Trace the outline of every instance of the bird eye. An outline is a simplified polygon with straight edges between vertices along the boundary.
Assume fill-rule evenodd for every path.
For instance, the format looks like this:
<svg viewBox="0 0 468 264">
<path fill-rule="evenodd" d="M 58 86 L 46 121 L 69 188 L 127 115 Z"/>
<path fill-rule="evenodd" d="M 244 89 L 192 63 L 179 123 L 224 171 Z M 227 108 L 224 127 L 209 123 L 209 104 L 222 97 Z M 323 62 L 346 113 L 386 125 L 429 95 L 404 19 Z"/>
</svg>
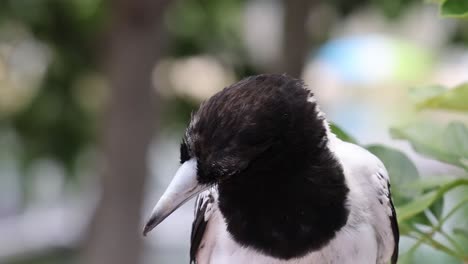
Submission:
<svg viewBox="0 0 468 264">
<path fill-rule="evenodd" d="M 189 149 L 185 140 L 184 139 L 181 143 L 180 148 L 180 162 L 181 164 L 190 159 L 190 156 Z"/>
</svg>

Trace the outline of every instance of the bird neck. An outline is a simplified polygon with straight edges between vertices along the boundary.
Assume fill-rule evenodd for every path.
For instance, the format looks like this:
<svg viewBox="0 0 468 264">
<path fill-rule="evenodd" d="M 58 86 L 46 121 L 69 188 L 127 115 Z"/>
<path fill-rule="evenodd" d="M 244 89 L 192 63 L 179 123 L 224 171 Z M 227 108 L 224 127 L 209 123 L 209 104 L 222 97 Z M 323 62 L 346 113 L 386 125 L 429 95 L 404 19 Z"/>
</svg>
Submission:
<svg viewBox="0 0 468 264">
<path fill-rule="evenodd" d="M 326 245 L 345 224 L 349 213 L 345 205 L 348 191 L 341 166 L 327 146 L 327 142 L 314 143 L 314 147 L 302 148 L 295 146 L 286 148 L 282 146 L 274 146 L 266 153 L 256 160 L 242 173 L 223 182 L 219 183 L 219 207 L 226 221 L 228 231 L 236 241 L 243 246 L 251 247 L 267 255 L 283 259 L 288 259 L 300 257 L 311 251 L 317 250 Z"/>
</svg>

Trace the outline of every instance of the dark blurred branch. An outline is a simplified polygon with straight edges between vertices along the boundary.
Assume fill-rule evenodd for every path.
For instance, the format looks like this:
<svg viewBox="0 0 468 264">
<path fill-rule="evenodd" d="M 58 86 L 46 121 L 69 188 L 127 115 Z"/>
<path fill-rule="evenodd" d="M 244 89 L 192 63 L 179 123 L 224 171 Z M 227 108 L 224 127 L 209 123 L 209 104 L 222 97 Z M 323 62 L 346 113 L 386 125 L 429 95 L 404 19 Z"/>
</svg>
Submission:
<svg viewBox="0 0 468 264">
<path fill-rule="evenodd" d="M 121 0 L 112 2 L 112 11 L 113 19 L 110 27 L 106 68 L 110 82 L 111 92 L 110 99 L 107 110 L 104 114 L 102 137 L 102 142 L 105 159 L 101 182 L 101 195 L 83 252 L 82 263 L 91 264 L 122 264 L 139 263 L 142 243 L 141 236 L 140 216 L 145 178 L 148 172 L 146 163 L 148 147 L 158 118 L 155 108 L 155 97 L 151 82 L 151 71 L 161 51 L 162 33 L 162 16 L 170 1 L 166 0 Z"/>
<path fill-rule="evenodd" d="M 306 24 L 310 8 L 315 4 L 316 0 L 283 0 L 284 10 L 285 10 L 284 31 L 283 38 L 284 36 L 282 56 L 282 69 L 281 71 L 295 77 L 300 77 L 303 69 L 308 50 L 309 44 L 307 35 Z"/>
</svg>

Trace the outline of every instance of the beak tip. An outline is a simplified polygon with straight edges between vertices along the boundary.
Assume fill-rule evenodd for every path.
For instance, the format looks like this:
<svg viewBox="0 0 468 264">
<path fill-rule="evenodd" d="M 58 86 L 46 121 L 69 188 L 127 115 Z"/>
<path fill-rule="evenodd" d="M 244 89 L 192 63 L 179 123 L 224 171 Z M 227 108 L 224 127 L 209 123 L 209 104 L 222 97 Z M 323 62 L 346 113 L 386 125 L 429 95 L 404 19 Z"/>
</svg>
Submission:
<svg viewBox="0 0 468 264">
<path fill-rule="evenodd" d="M 151 218 L 147 223 L 144 228 L 143 232 L 143 236 L 145 236 L 146 238 L 147 235 L 155 226 L 156 219 L 155 218 Z"/>
<path fill-rule="evenodd" d="M 177 171 L 173 179 L 160 199 L 155 206 L 143 230 L 143 236 L 145 236 L 158 225 L 168 216 L 180 206 L 192 197 L 207 188 L 207 186 L 200 184 L 197 179 L 197 163 L 195 159 L 190 159 L 189 161 L 185 161 Z"/>
<path fill-rule="evenodd" d="M 143 236 L 146 237 L 147 235 L 151 230 L 151 229 L 147 224 L 144 228 L 143 232 Z"/>
</svg>

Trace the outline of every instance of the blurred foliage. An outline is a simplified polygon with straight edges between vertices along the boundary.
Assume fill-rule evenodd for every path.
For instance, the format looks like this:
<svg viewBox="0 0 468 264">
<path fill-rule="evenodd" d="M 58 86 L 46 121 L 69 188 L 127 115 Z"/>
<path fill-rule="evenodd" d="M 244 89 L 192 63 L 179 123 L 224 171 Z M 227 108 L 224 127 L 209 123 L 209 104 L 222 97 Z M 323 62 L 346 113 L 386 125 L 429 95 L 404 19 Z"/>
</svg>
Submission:
<svg viewBox="0 0 468 264">
<path fill-rule="evenodd" d="M 37 93 L 29 104 L 19 111 L 7 116 L 1 115 L 1 130 L 13 129 L 22 149 L 16 152 L 24 170 L 20 175 L 29 176 L 28 169 L 35 160 L 46 157 L 59 161 L 67 171 L 66 176 L 73 178 L 76 173 L 76 159 L 85 148 L 96 143 L 96 129 L 99 124 L 99 107 L 90 110 L 81 103 L 78 95 L 83 92 L 79 83 L 91 76 L 100 75 L 104 39 L 109 18 L 109 2 L 102 0 L 1 0 L 0 5 L 0 28 L 12 22 L 19 24 L 51 50 L 51 60 Z M 420 244 L 426 244 L 462 259 L 467 259 L 468 248 L 459 245 L 468 245 L 468 225 L 446 226 L 447 220 L 460 211 L 467 198 L 460 197 L 458 204 L 450 208 L 445 207 L 447 194 L 466 185 L 468 163 L 467 128 L 463 123 L 455 120 L 446 126 L 436 125 L 432 122 L 423 121 L 392 129 L 392 135 L 396 138 L 407 140 L 417 152 L 434 159 L 451 164 L 465 170 L 463 178 L 447 175 L 422 178 L 411 160 L 403 152 L 381 145 L 365 146 L 384 161 L 392 177 L 393 194 L 398 210 L 402 234 L 416 239 L 415 246 L 401 260 L 410 259 Z M 173 57 L 182 57 L 206 53 L 212 54 L 232 67 L 238 78 L 258 73 L 261 69 L 254 68 L 249 61 L 242 39 L 242 11 L 247 0 L 186 0 L 177 2 L 166 15 L 165 20 L 169 45 L 165 55 Z M 439 86 L 415 88 L 409 92 L 419 110 L 433 109 L 439 111 L 454 111 L 467 112 L 468 84 L 449 90 Z M 390 18 L 398 18 L 410 4 L 420 2 L 413 0 L 333 0 L 325 3 L 340 16 L 345 16 L 367 5 L 373 5 Z M 164 127 L 178 129 L 187 122 L 191 112 L 199 103 L 187 98 L 177 97 L 163 101 L 162 120 Z M 441 14 L 448 16 L 467 16 L 467 0 L 437 0 L 441 5 Z M 357 142 L 338 127 L 331 125 L 331 130 L 346 141 Z M 34 263 L 62 263 L 62 256 L 47 257 L 42 257 Z M 459 26 L 457 41 L 468 41 L 467 26 Z M 90 88 L 88 101 L 94 100 L 101 92 Z M 436 234 L 441 234 L 444 240 L 440 241 Z"/>
<path fill-rule="evenodd" d="M 426 244 L 455 258 L 464 263 L 468 262 L 468 222 L 466 222 L 467 214 L 462 211 L 468 206 L 468 129 L 464 123 L 454 119 L 444 126 L 438 124 L 432 120 L 432 122 L 415 122 L 408 125 L 391 129 L 391 133 L 394 138 L 408 141 L 416 152 L 426 157 L 456 166 L 460 169 L 460 175 L 437 175 L 421 178 L 415 165 L 404 153 L 391 148 L 379 145 L 366 146 L 368 150 L 372 152 L 382 160 L 391 176 L 392 194 L 396 208 L 401 235 L 412 239 L 414 242 L 406 252 L 400 251 L 401 256 L 399 263 L 414 263 L 415 253 L 422 244 Z M 416 103 L 416 108 L 421 110 L 431 108 L 441 111 L 458 111 L 467 114 L 466 102 L 468 102 L 467 84 L 464 84 L 451 89 L 447 89 L 439 86 L 422 87 L 410 90 L 410 95 Z M 454 204 L 448 207 L 446 201 L 449 196 L 453 194 L 454 189 L 465 188 L 456 196 Z M 449 223 L 451 219 L 457 217 L 465 220 L 459 225 L 454 225 Z M 341 129 L 337 135 L 347 140 L 348 137 Z"/>
<path fill-rule="evenodd" d="M 332 132 L 339 138 L 345 141 L 352 143 L 357 144 L 357 140 L 353 137 L 345 132 L 345 131 L 338 126 L 332 123 L 330 125 L 331 132 Z"/>
<path fill-rule="evenodd" d="M 402 127 L 392 129 L 390 134 L 395 138 L 408 140 L 416 151 L 432 158 L 464 168 L 466 168 L 466 161 L 468 158 L 468 130 L 463 122 L 454 121 L 443 127 L 433 123 L 425 121 L 427 122 L 418 122 Z"/>
<path fill-rule="evenodd" d="M 415 252 L 423 243 L 465 262 L 468 261 L 468 248 L 464 247 L 468 241 L 468 237 L 463 235 L 462 230 L 467 230 L 468 224 L 465 220 L 463 226 L 454 226 L 448 221 L 457 215 L 466 220 L 466 215 L 460 214 L 466 206 L 468 201 L 468 144 L 468 129 L 463 121 L 455 120 L 450 120 L 444 125 L 425 120 L 392 129 L 391 133 L 394 138 L 407 140 L 416 152 L 433 159 L 456 166 L 460 169 L 460 174 L 417 179 L 413 182 L 403 186 L 396 184 L 396 189 L 401 187 L 420 191 L 421 195 L 406 203 L 397 203 L 397 213 L 402 235 L 412 238 L 415 242 L 403 256 L 400 263 L 412 263 Z M 435 109 L 442 113 L 448 111 L 459 111 L 466 114 L 468 110 L 465 105 L 468 100 L 467 86 L 464 84 L 450 89 L 446 89 L 438 86 L 426 87 L 427 91 L 415 93 L 414 89 L 410 91 L 412 97 L 417 101 L 416 108 L 420 110 Z M 456 188 L 465 190 L 454 199 L 455 204 L 448 207 L 446 201 Z M 420 97 L 418 101 L 417 97 L 418 93 Z M 455 234 L 454 230 L 460 231 Z"/>
<path fill-rule="evenodd" d="M 443 0 L 441 4 L 441 14 L 445 16 L 454 17 L 468 17 L 468 0 Z"/>
<path fill-rule="evenodd" d="M 196 110 L 199 103 L 194 100 L 190 98 L 176 96 L 176 97 L 166 100 L 163 104 L 161 116 L 161 123 L 163 123 L 165 128 L 173 130 L 178 130 L 183 131 L 190 120 L 192 112 Z"/>
<path fill-rule="evenodd" d="M 29 1 L 24 0 L 0 1 L 0 23 L 4 21 L 13 21 L 27 27 L 34 37 L 52 48 L 52 59 L 37 94 L 27 106 L 7 120 L 14 128 L 24 147 L 21 158 L 25 171 L 24 175 L 28 175 L 27 170 L 34 160 L 41 157 L 49 157 L 60 161 L 66 169 L 69 176 L 74 176 L 74 161 L 80 151 L 89 144 L 94 143 L 95 122 L 96 116 L 86 111 L 80 106 L 75 97 L 77 87 L 74 84 L 84 75 L 92 71 L 97 71 L 97 58 L 96 39 L 101 30 L 106 13 L 106 9 L 103 1 L 87 0 L 62 1 L 58 0 Z"/>
<path fill-rule="evenodd" d="M 47 45 L 51 50 L 52 58 L 37 94 L 27 106 L 11 116 L 3 118 L 6 124 L 13 127 L 23 147 L 20 158 L 26 175 L 29 167 L 37 158 L 48 157 L 58 160 L 65 168 L 69 177 L 75 175 L 75 164 L 77 156 L 88 146 L 96 143 L 96 129 L 98 125 L 98 112 L 87 109 L 79 102 L 76 95 L 80 93 L 78 84 L 89 75 L 101 72 L 99 63 L 102 59 L 102 46 L 109 17 L 109 3 L 102 0 L 72 0 L 68 1 L 54 0 L 6 0 L 0 2 L 0 26 L 13 21 L 22 25 L 37 39 Z M 256 69 L 252 66 L 246 53 L 241 34 L 243 26 L 242 13 L 247 0 L 186 0 L 175 2 L 166 15 L 165 20 L 169 43 L 166 55 L 174 57 L 181 57 L 205 53 L 212 54 L 232 66 L 238 78 L 258 73 L 261 69 Z M 326 3 L 342 15 L 346 15 L 365 5 L 375 5 L 390 17 L 397 17 L 414 0 L 358 1 L 335 0 Z M 175 98 L 163 103 L 164 107 L 163 126 L 177 127 L 180 122 L 187 120 L 187 115 L 197 104 L 185 98 Z"/>
<path fill-rule="evenodd" d="M 416 105 L 420 108 L 431 109 L 429 108 L 437 109 L 437 108 L 449 110 L 462 111 L 468 111 L 468 104 L 465 99 L 468 98 L 468 83 L 465 83 L 447 91 L 441 86 L 436 86 L 430 87 L 426 90 L 431 91 L 432 94 L 426 98 L 420 98 L 424 99 Z"/>
<path fill-rule="evenodd" d="M 402 11 L 406 9 L 410 5 L 416 1 L 412 0 L 396 0 L 390 1 L 386 0 L 384 1 L 378 0 L 374 0 L 373 3 L 380 8 L 387 17 L 392 18 L 397 18 L 403 13 Z"/>
<path fill-rule="evenodd" d="M 391 19 L 395 19 L 399 17 L 405 11 L 408 6 L 419 1 L 413 0 L 356 0 L 352 1 L 346 0 L 332 0 L 326 2 L 333 6 L 340 15 L 345 16 L 364 6 L 368 5 L 372 5 L 376 7 L 387 17 Z"/>
<path fill-rule="evenodd" d="M 233 53 L 229 55 L 241 55 L 243 47 L 241 37 L 242 21 L 241 17 L 243 4 L 246 0 L 225 0 L 221 1 L 213 0 L 187 0 L 185 1 L 179 1 L 171 7 L 166 17 L 165 24 L 171 36 L 170 54 L 177 57 L 205 53 L 217 54 L 227 52 Z"/>
<path fill-rule="evenodd" d="M 180 58 L 202 54 L 209 54 L 222 62 L 232 68 L 238 78 L 261 73 L 260 69 L 256 69 L 249 58 L 242 35 L 244 25 L 242 16 L 247 0 L 184 0 L 182 1 L 176 1 L 169 9 L 165 17 L 165 26 L 167 30 L 169 43 L 166 55 L 175 58 Z M 176 116 L 176 120 L 186 120 L 183 115 L 187 112 L 176 110 L 186 110 L 185 106 L 189 105 L 193 105 L 193 100 L 183 97 L 178 97 L 173 101 L 183 108 L 170 107 L 175 111 L 165 111 L 172 116 Z M 163 116 L 163 124 L 170 126 L 179 125 Z M 194 109 L 199 102 L 198 101 L 190 111 Z"/>
</svg>

